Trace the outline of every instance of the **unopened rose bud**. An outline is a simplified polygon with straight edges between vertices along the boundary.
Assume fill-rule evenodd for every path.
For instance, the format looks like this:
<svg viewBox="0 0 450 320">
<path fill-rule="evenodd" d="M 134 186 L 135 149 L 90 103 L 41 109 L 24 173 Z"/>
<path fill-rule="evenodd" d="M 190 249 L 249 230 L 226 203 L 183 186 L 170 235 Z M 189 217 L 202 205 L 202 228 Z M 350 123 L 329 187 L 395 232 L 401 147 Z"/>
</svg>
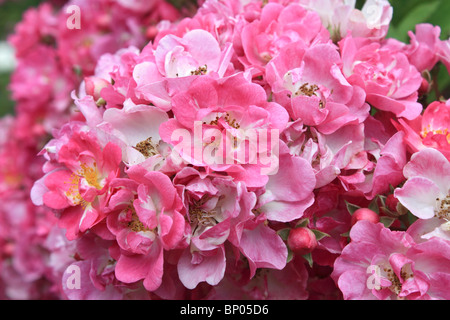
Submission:
<svg viewBox="0 0 450 320">
<path fill-rule="evenodd" d="M 315 234 L 309 229 L 304 227 L 300 227 L 291 230 L 288 237 L 287 242 L 288 246 L 294 254 L 304 255 L 309 253 L 313 251 L 317 246 L 317 240 Z"/>
<path fill-rule="evenodd" d="M 422 83 L 419 89 L 419 95 L 421 96 L 425 95 L 429 93 L 429 90 L 430 86 L 428 81 L 424 78 L 422 79 Z"/>
<path fill-rule="evenodd" d="M 93 77 L 87 77 L 83 80 L 85 80 L 85 88 L 86 94 L 92 96 L 94 99 L 95 102 L 101 98 L 100 94 L 101 90 L 109 85 L 108 81 L 104 79 L 91 76 Z"/>
<path fill-rule="evenodd" d="M 110 27 L 112 20 L 112 18 L 110 14 L 106 14 L 106 13 L 98 16 L 96 22 L 98 27 L 103 30 L 108 30 Z"/>
<path fill-rule="evenodd" d="M 391 194 L 387 196 L 385 203 L 387 208 L 392 211 L 395 212 L 396 212 L 397 208 L 397 203 L 398 205 L 399 201 L 393 194 Z"/>
<path fill-rule="evenodd" d="M 156 26 L 152 25 L 147 28 L 145 34 L 147 38 L 147 39 L 152 40 L 155 38 L 158 33 L 158 30 Z"/>
<path fill-rule="evenodd" d="M 391 194 L 387 196 L 385 203 L 387 208 L 392 212 L 399 215 L 403 215 L 407 213 L 408 211 L 399 201 L 393 194 Z"/>
<path fill-rule="evenodd" d="M 381 221 L 380 220 L 379 215 L 375 212 L 367 208 L 360 208 L 355 211 L 352 216 L 351 223 L 352 226 L 358 222 L 359 221 L 363 220 L 367 220 L 373 223 L 377 223 Z"/>
</svg>

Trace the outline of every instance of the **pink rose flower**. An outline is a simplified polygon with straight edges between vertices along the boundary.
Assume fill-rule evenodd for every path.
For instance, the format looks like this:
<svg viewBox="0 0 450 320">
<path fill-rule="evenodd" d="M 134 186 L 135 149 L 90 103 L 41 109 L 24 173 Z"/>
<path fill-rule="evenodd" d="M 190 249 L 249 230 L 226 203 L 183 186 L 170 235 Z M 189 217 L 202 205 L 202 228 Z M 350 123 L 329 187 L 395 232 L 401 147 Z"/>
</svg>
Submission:
<svg viewBox="0 0 450 320">
<path fill-rule="evenodd" d="M 348 83 L 341 71 L 340 67 L 342 63 L 338 52 L 334 46 L 329 44 L 318 44 L 308 49 L 300 41 L 288 45 L 281 49 L 279 55 L 269 62 L 266 69 L 267 80 L 272 89 L 274 100 L 285 107 L 293 120 L 300 119 L 304 125 L 316 127 L 320 132 L 329 134 L 350 123 L 362 123 L 368 115 L 369 107 L 365 102 L 365 94 L 361 87 Z"/>
<path fill-rule="evenodd" d="M 58 140 L 50 142 L 47 148 L 56 156 L 56 163 L 48 163 L 55 167 L 35 183 L 31 193 L 32 200 L 35 205 L 45 205 L 50 208 L 61 211 L 59 225 L 67 230 L 66 236 L 71 240 L 80 237 L 82 233 L 92 228 L 106 217 L 105 207 L 111 194 L 110 182 L 119 175 L 119 166 L 122 160 L 122 151 L 116 144 L 110 142 L 103 145 L 93 131 L 73 130 L 68 137 L 62 137 L 62 144 L 56 148 L 49 145 L 58 144 Z"/>
<path fill-rule="evenodd" d="M 343 73 L 350 83 L 362 81 L 365 84 L 366 100 L 370 105 L 380 110 L 394 113 L 398 117 L 405 118 L 411 120 L 419 116 L 423 109 L 422 105 L 417 101 L 418 97 L 418 91 L 422 83 L 422 77 L 419 71 L 409 62 L 408 58 L 405 54 L 376 42 L 372 42 L 364 38 L 353 38 L 349 36 L 339 42 L 343 64 Z"/>
<path fill-rule="evenodd" d="M 403 187 L 395 190 L 395 196 L 400 202 L 404 206 L 413 214 L 421 219 L 429 219 L 435 217 L 443 219 L 447 221 L 450 219 L 450 170 L 450 163 L 440 152 L 431 148 L 427 148 L 416 153 L 411 157 L 411 161 L 404 167 L 404 175 L 407 180 Z"/>
<path fill-rule="evenodd" d="M 225 249 L 225 244 L 231 244 L 248 259 L 250 268 L 250 278 L 254 277 L 257 267 L 282 269 L 286 262 L 286 248 L 280 237 L 270 228 L 265 225 L 265 216 L 261 214 L 255 218 L 254 207 L 256 203 L 256 195 L 248 190 L 242 182 L 235 183 L 231 178 L 218 175 L 208 175 L 191 168 L 185 168 L 175 177 L 174 182 L 179 187 L 183 188 L 185 205 L 190 223 L 191 234 L 189 247 L 184 250 L 178 263 L 178 272 L 182 283 L 189 289 L 193 289 L 201 282 L 205 281 L 211 285 L 217 285 L 225 275 L 227 257 Z"/>
<path fill-rule="evenodd" d="M 267 173 L 262 168 L 274 171 L 278 169 L 276 155 L 270 156 L 270 151 L 275 149 L 279 140 L 277 133 L 284 129 L 288 120 L 288 115 L 285 109 L 274 102 L 268 102 L 266 92 L 259 85 L 249 82 L 241 72 L 233 76 L 217 80 L 209 77 L 200 77 L 194 80 L 187 90 L 181 91 L 173 97 L 172 101 L 174 118 L 162 124 L 160 128 L 161 139 L 174 147 L 174 151 L 180 159 L 187 163 L 227 173 L 238 181 L 243 181 L 249 187 L 262 187 L 267 181 Z M 259 135 L 259 139 L 266 139 L 266 143 L 259 142 L 251 139 Z"/>
<path fill-rule="evenodd" d="M 413 153 L 415 153 L 426 148 L 433 148 L 439 150 L 446 158 L 450 160 L 450 101 L 444 102 L 436 101 L 430 104 L 425 110 L 423 114 L 415 119 L 410 121 L 403 119 L 398 119 L 398 123 L 393 121 L 393 123 L 397 129 L 403 131 L 405 134 L 405 141 L 409 150 Z"/>
<path fill-rule="evenodd" d="M 181 213 L 183 205 L 175 187 L 167 176 L 159 172 L 149 172 L 141 166 L 133 166 L 126 171 L 129 178 L 117 180 L 111 183 L 117 188 L 125 187 L 111 196 L 109 206 L 112 211 L 107 218 L 107 227 L 115 237 L 120 248 L 115 258 L 117 262 L 115 269 L 115 274 L 118 280 L 127 283 L 133 283 L 143 279 L 143 285 L 149 291 L 154 291 L 161 286 L 164 269 L 164 251 L 185 246 L 180 242 L 184 239 L 185 225 L 185 219 Z"/>
<path fill-rule="evenodd" d="M 171 98 L 181 88 L 187 86 L 198 76 L 207 75 L 215 77 L 223 77 L 230 66 L 230 62 L 232 51 L 230 43 L 223 50 L 217 41 L 208 31 L 197 29 L 186 33 L 181 37 L 170 34 L 160 39 L 155 49 L 149 53 L 144 49 L 142 56 L 143 61 L 134 68 L 133 74 L 133 78 L 137 85 L 135 91 L 138 98 L 151 102 L 164 111 L 170 110 Z"/>
<path fill-rule="evenodd" d="M 449 40 L 443 41 L 441 41 L 438 47 L 438 56 L 440 60 L 446 67 L 449 73 L 450 73 L 450 38 Z"/>
<path fill-rule="evenodd" d="M 336 260 L 332 276 L 343 293 L 344 299 L 364 299 L 368 300 L 377 299 L 383 300 L 388 299 L 406 299 L 410 300 L 423 299 L 448 299 L 449 294 L 446 288 L 450 281 L 449 255 L 447 253 L 450 247 L 450 242 L 438 238 L 434 238 L 417 245 L 406 232 L 392 231 L 384 227 L 381 223 L 375 224 L 368 221 L 360 221 L 352 229 L 350 233 L 351 241 L 344 249 L 341 256 Z"/>
<path fill-rule="evenodd" d="M 411 63 L 421 72 L 428 70 L 432 70 L 438 61 L 439 60 L 438 53 L 440 42 L 441 28 L 438 26 L 434 26 L 430 24 L 416 24 L 415 34 L 411 31 L 408 33 L 411 39 L 411 44 L 407 47 L 406 52 Z"/>
<path fill-rule="evenodd" d="M 243 20 L 239 22 L 243 26 L 237 26 L 235 32 L 240 32 L 234 36 L 239 39 L 243 50 L 243 56 L 239 56 L 239 59 L 246 68 L 254 67 L 262 70 L 267 63 L 278 54 L 283 47 L 291 43 L 299 41 L 307 47 L 317 43 L 327 43 L 329 40 L 329 34 L 322 24 L 319 16 L 314 12 L 308 11 L 298 4 L 292 3 L 285 6 L 275 2 L 270 2 L 262 8 L 261 13 L 259 17 L 249 22 Z M 236 39 L 234 43 L 239 43 Z"/>
<path fill-rule="evenodd" d="M 323 24 L 330 32 L 332 38 L 338 40 L 345 37 L 349 32 L 354 37 L 362 37 L 374 40 L 382 40 L 387 34 L 393 14 L 393 9 L 387 0 L 369 0 L 365 2 L 361 10 L 355 8 L 356 1 L 330 0 L 301 0 L 301 4 L 308 9 L 317 12 L 320 16 Z"/>
</svg>

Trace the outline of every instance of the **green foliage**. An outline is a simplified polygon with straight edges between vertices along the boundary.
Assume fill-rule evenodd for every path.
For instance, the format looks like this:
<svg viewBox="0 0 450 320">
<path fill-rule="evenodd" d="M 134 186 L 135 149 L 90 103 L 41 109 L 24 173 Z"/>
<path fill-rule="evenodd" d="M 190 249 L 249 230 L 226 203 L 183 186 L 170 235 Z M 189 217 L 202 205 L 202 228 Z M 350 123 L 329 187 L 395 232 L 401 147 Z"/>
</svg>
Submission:
<svg viewBox="0 0 450 320">
<path fill-rule="evenodd" d="M 0 41 L 5 41 L 8 35 L 12 33 L 17 22 L 21 20 L 24 11 L 30 7 L 36 7 L 43 0 L 7 0 L 0 4 Z M 10 97 L 10 93 L 8 89 L 8 85 L 10 81 L 10 73 L 0 73 L 0 117 L 4 116 L 5 114 L 13 114 L 14 104 Z"/>
<path fill-rule="evenodd" d="M 450 20 L 448 16 L 450 12 L 450 1 L 446 0 L 389 0 L 394 10 L 393 18 L 388 35 L 388 37 L 395 38 L 404 42 L 409 42 L 408 31 L 415 31 L 415 25 L 422 23 L 428 23 L 440 26 L 442 30 L 441 40 L 448 39 L 450 36 Z M 361 9 L 365 1 L 365 0 L 357 0 L 357 7 Z"/>
<path fill-rule="evenodd" d="M 394 9 L 394 15 L 389 32 L 388 37 L 392 37 L 405 42 L 409 42 L 408 31 L 411 30 L 415 31 L 415 25 L 422 23 L 428 23 L 440 26 L 442 30 L 441 39 L 448 39 L 450 35 L 450 19 L 448 19 L 448 15 L 450 12 L 450 1 L 446 0 L 430 0 L 426 1 L 420 0 L 391 0 L 390 2 Z"/>
<path fill-rule="evenodd" d="M 7 87 L 9 83 L 10 78 L 10 74 L 8 73 L 0 73 L 0 117 L 1 117 L 7 114 L 13 114 L 14 104 L 10 97 L 10 93 Z"/>
<path fill-rule="evenodd" d="M 0 40 L 5 40 L 8 34 L 12 32 L 16 23 L 21 20 L 23 13 L 27 8 L 32 7 L 36 7 L 39 3 L 44 2 L 41 0 L 5 0 L 0 6 Z"/>
<path fill-rule="evenodd" d="M 441 27 L 441 40 L 447 40 L 450 36 L 450 20 L 448 16 L 450 13 L 450 1 L 446 0 L 389 0 L 394 9 L 394 14 L 391 25 L 389 30 L 388 37 L 397 39 L 404 42 L 409 43 L 410 39 L 408 35 L 408 31 L 415 31 L 415 25 L 422 23 L 428 23 Z M 433 72 L 434 78 L 438 85 L 434 88 L 427 100 L 428 102 L 440 99 L 441 98 L 450 99 L 450 78 L 447 70 L 442 64 L 438 64 Z"/>
</svg>

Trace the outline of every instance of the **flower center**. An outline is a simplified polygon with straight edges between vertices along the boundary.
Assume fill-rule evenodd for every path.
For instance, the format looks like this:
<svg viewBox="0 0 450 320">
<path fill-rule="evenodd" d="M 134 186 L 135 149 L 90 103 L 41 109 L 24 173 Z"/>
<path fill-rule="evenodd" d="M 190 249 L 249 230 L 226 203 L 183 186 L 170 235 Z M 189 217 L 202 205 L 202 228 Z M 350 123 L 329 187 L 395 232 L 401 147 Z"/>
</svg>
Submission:
<svg viewBox="0 0 450 320">
<path fill-rule="evenodd" d="M 134 204 L 129 204 L 126 209 L 125 208 L 123 212 L 125 215 L 121 217 L 121 222 L 132 231 L 137 233 L 140 232 L 153 232 L 155 233 L 157 228 L 151 229 L 143 224 L 144 223 L 140 221 L 138 216 L 133 205 Z"/>
<path fill-rule="evenodd" d="M 397 295 L 401 292 L 402 288 L 402 282 L 395 272 L 394 272 L 390 267 L 383 268 L 383 272 L 384 271 L 386 276 L 391 283 L 391 285 L 389 288 L 391 291 Z M 403 267 L 400 272 L 400 276 L 403 281 L 403 282 L 413 277 L 413 274 L 406 271 L 405 271 Z"/>
<path fill-rule="evenodd" d="M 138 143 L 134 148 L 144 155 L 145 158 L 148 158 L 153 156 L 159 153 L 157 149 L 158 145 L 159 144 L 154 145 L 151 137 L 150 137 L 145 140 Z"/>
<path fill-rule="evenodd" d="M 207 66 L 206 64 L 203 66 L 198 67 L 196 70 L 191 71 L 191 75 L 205 75 L 207 72 Z"/>
<path fill-rule="evenodd" d="M 427 138 L 430 134 L 431 136 L 436 135 L 442 135 L 446 136 L 447 141 L 450 145 L 450 133 L 448 128 L 442 129 L 437 129 L 435 130 L 431 129 L 431 125 L 429 125 L 423 129 L 420 134 L 423 139 Z"/>
<path fill-rule="evenodd" d="M 309 85 L 309 83 L 304 83 L 294 95 L 296 96 L 303 95 L 310 97 L 314 95 L 316 95 L 316 91 L 320 89 L 319 88 L 317 85 L 313 84 L 314 85 Z"/>
<path fill-rule="evenodd" d="M 239 129 L 241 127 L 240 125 L 235 118 L 232 118 L 230 114 L 227 111 L 224 116 L 222 115 L 217 115 L 214 120 L 210 121 L 209 124 L 210 125 L 218 125 L 220 120 L 221 119 L 222 119 L 231 127 L 235 129 Z M 206 124 L 206 122 L 202 123 L 205 124 Z"/>
<path fill-rule="evenodd" d="M 216 216 L 217 212 L 213 210 L 214 211 L 207 211 L 202 208 L 201 207 L 208 201 L 208 197 L 204 196 L 206 197 L 203 197 L 199 200 L 193 200 L 193 202 L 189 207 L 189 218 L 190 222 L 196 225 L 206 226 L 215 225 L 217 222 L 217 220 L 213 218 Z"/>
<path fill-rule="evenodd" d="M 131 218 L 131 220 L 127 225 L 133 232 L 150 231 L 151 231 L 148 227 L 144 226 L 144 225 L 139 219 L 136 213 L 133 211 Z"/>
<path fill-rule="evenodd" d="M 103 189 L 98 180 L 98 170 L 95 161 L 93 164 L 93 168 L 83 163 L 80 165 L 80 169 L 78 171 L 71 174 L 71 181 L 67 182 L 70 186 L 65 195 L 73 201 L 75 205 L 79 205 L 86 206 L 87 204 L 80 194 L 79 187 L 81 179 L 84 179 L 90 186 L 94 187 L 99 190 Z"/>
<path fill-rule="evenodd" d="M 190 222 L 194 224 L 198 224 L 204 226 L 215 225 L 217 221 L 213 218 L 216 214 L 216 212 L 214 211 L 208 212 L 199 208 L 189 208 L 189 214 Z"/>
<path fill-rule="evenodd" d="M 437 206 L 436 210 L 435 208 L 435 213 L 436 217 L 450 221 L 450 196 L 448 196 L 444 199 L 436 198 Z"/>
</svg>

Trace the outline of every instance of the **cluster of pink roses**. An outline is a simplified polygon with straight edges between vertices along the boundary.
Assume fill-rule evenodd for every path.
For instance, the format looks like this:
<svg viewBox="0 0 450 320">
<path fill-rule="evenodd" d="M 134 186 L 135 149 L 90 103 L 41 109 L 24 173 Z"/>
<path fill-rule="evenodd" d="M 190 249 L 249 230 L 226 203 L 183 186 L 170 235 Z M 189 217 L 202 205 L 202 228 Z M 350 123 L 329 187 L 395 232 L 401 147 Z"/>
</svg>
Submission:
<svg viewBox="0 0 450 320">
<path fill-rule="evenodd" d="M 387 0 L 368 0 L 360 11 L 352 1 L 326 0 L 271 1 L 205 0 L 192 16 L 183 18 L 166 3 L 147 1 L 70 1 L 81 7 L 81 29 L 67 30 L 63 8 L 57 17 L 48 5 L 29 12 L 11 39 L 20 62 L 10 85 L 17 104 L 17 117 L 2 119 L 0 186 L 0 287 L 6 297 L 51 297 L 81 299 L 450 299 L 450 101 L 426 101 L 431 89 L 429 71 L 443 63 L 450 70 L 450 41 L 440 41 L 440 28 L 427 24 L 418 24 L 409 44 L 386 38 L 393 11 Z M 250 133 L 269 133 L 269 139 L 251 137 Z M 17 281 L 28 283 L 18 291 Z M 263 155 L 270 155 L 270 169 Z"/>
<path fill-rule="evenodd" d="M 93 1 L 73 0 L 62 6 L 66 1 L 55 0 L 42 3 L 39 7 L 27 10 L 8 39 L 15 52 L 17 62 L 9 88 L 15 104 L 15 115 L 0 119 L 0 291 L 1 299 L 38 299 L 62 297 L 61 277 L 67 265 L 73 261 L 74 243 L 68 243 L 57 223 L 57 219 L 51 210 L 42 206 L 36 206 L 31 202 L 30 191 L 35 181 L 42 177 L 42 168 L 46 160 L 37 154 L 48 141 L 54 128 L 58 128 L 68 121 L 79 118 L 79 113 L 74 110 L 71 92 L 83 81 L 84 77 L 92 75 L 98 60 L 103 54 L 114 53 L 122 47 L 133 45 L 141 47 L 154 38 L 157 23 L 162 20 L 176 21 L 181 15 L 173 6 L 164 1 L 117 1 L 105 0 Z M 71 4 L 80 7 L 81 29 L 68 30 L 66 21 L 72 14 L 67 9 Z"/>
</svg>

